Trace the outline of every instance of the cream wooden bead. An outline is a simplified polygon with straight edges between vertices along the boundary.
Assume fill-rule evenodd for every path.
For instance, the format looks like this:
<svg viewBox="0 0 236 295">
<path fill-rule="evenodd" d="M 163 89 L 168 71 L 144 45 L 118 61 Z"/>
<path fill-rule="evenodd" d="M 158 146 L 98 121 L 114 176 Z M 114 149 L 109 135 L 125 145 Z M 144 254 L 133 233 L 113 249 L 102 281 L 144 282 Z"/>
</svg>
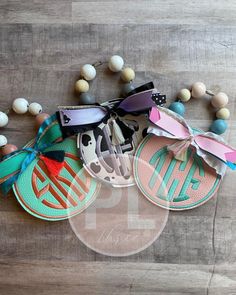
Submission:
<svg viewBox="0 0 236 295">
<path fill-rule="evenodd" d="M 219 119 L 221 119 L 225 120 L 229 119 L 230 115 L 230 113 L 229 109 L 225 108 L 223 108 L 219 109 L 216 113 L 216 117 Z"/>
<path fill-rule="evenodd" d="M 81 76 L 85 79 L 89 81 L 94 79 L 96 76 L 96 71 L 95 67 L 90 64 L 86 64 L 82 67 L 81 72 Z"/>
<path fill-rule="evenodd" d="M 2 147 L 6 145 L 8 141 L 7 142 L 7 138 L 3 135 L 0 135 L 0 147 Z"/>
<path fill-rule="evenodd" d="M 28 110 L 29 105 L 28 101 L 24 98 L 18 98 L 14 100 L 12 106 L 13 111 L 18 114 L 23 114 L 27 112 Z"/>
<path fill-rule="evenodd" d="M 181 89 L 179 93 L 178 92 L 178 97 L 182 102 L 186 102 L 190 100 L 191 96 L 191 91 L 190 93 L 189 89 Z"/>
<path fill-rule="evenodd" d="M 122 69 L 121 78 L 124 82 L 129 82 L 133 80 L 134 80 L 135 76 L 135 73 L 133 69 L 128 67 L 123 70 Z"/>
<path fill-rule="evenodd" d="M 7 125 L 9 120 L 8 121 L 8 117 L 6 113 L 2 112 L 0 112 L 0 127 L 5 127 Z"/>
<path fill-rule="evenodd" d="M 221 92 L 219 92 L 219 93 L 213 96 L 211 100 L 211 104 L 216 108 L 222 108 L 227 105 L 228 101 L 228 97 L 225 93 Z"/>
<path fill-rule="evenodd" d="M 192 97 L 197 98 L 199 98 L 203 96 L 206 92 L 206 87 L 204 83 L 200 82 L 197 82 L 193 84 L 192 87 Z"/>
<path fill-rule="evenodd" d="M 29 107 L 29 111 L 32 115 L 36 116 L 42 112 L 42 106 L 38 103 L 34 102 L 30 104 Z"/>
<path fill-rule="evenodd" d="M 117 55 L 113 55 L 110 59 L 108 65 L 109 69 L 113 72 L 118 72 L 122 70 L 124 63 L 124 62 L 123 58 Z"/>
<path fill-rule="evenodd" d="M 84 93 L 89 91 L 89 84 L 86 80 L 82 79 L 78 80 L 75 84 L 75 88 L 76 92 L 80 93 Z"/>
</svg>

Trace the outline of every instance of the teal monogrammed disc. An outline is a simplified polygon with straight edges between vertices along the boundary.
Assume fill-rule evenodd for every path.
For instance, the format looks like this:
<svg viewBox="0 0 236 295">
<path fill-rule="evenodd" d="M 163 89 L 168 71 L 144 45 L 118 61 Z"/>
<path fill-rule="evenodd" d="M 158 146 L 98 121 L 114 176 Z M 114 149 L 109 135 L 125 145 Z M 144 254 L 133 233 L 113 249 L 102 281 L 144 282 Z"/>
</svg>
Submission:
<svg viewBox="0 0 236 295">
<path fill-rule="evenodd" d="M 88 174 L 83 167 L 82 163 L 77 155 L 77 148 L 75 139 L 67 139 L 60 143 L 56 144 L 46 150 L 66 150 L 64 166 L 59 175 L 56 177 L 49 175 L 46 167 L 40 159 L 35 159 L 19 177 L 13 187 L 14 192 L 17 199 L 24 209 L 36 217 L 47 220 L 62 220 L 82 212 L 95 198 L 99 187 L 98 183 L 92 178 Z"/>
</svg>

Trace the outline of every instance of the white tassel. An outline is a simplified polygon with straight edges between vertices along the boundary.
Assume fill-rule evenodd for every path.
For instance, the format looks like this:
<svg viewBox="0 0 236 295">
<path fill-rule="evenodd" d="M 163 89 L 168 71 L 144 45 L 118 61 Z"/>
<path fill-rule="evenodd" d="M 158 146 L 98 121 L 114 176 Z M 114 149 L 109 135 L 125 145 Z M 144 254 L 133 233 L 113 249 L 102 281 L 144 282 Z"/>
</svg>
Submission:
<svg viewBox="0 0 236 295">
<path fill-rule="evenodd" d="M 124 143 L 125 142 L 125 138 L 124 137 L 121 129 L 117 123 L 115 119 L 111 119 L 109 123 L 111 131 L 112 139 L 112 144 L 115 145 L 119 145 Z"/>
</svg>

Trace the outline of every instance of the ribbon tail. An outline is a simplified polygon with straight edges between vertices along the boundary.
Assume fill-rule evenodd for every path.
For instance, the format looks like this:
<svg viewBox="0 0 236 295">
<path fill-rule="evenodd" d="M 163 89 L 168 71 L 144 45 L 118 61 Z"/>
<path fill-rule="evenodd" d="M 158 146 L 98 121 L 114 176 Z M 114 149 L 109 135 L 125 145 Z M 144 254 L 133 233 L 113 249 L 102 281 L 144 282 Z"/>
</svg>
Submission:
<svg viewBox="0 0 236 295">
<path fill-rule="evenodd" d="M 207 134 L 201 135 L 196 136 L 195 141 L 200 148 L 216 157 L 222 161 L 229 167 L 234 170 L 236 169 L 236 150 L 222 141 L 222 139 L 216 135 L 209 132 Z"/>
<path fill-rule="evenodd" d="M 227 160 L 226 165 L 233 170 L 236 170 L 236 164 L 228 161 Z"/>
<path fill-rule="evenodd" d="M 155 89 L 148 89 L 150 90 L 143 91 L 129 96 L 123 100 L 121 102 L 118 106 L 117 108 L 125 111 L 126 112 L 138 112 L 148 110 L 153 107 L 157 104 L 153 101 L 152 96 Z"/>
<path fill-rule="evenodd" d="M 227 166 L 231 168 L 232 170 L 236 170 L 236 151 L 231 151 L 233 152 L 229 152 L 225 154 L 225 155 L 227 162 L 226 161 Z"/>
<path fill-rule="evenodd" d="M 187 124 L 183 118 L 177 117 L 177 115 L 170 111 L 170 110 L 159 107 L 153 107 L 150 112 L 149 116 L 149 120 L 155 125 L 163 130 L 168 134 L 173 136 L 178 139 L 184 139 L 190 136 L 191 134 L 190 128 L 189 128 Z"/>
<path fill-rule="evenodd" d="M 27 148 L 29 149 L 24 149 L 30 151 L 31 153 L 27 155 L 25 159 L 23 161 L 21 165 L 21 169 L 15 174 L 13 175 L 2 183 L 0 186 L 1 190 L 3 194 L 3 195 L 7 195 L 7 194 L 11 189 L 13 185 L 17 180 L 19 177 L 26 169 L 36 157 L 36 153 L 33 153 L 31 148 Z"/>
<path fill-rule="evenodd" d="M 39 156 L 39 157 L 44 163 L 50 175 L 55 176 L 55 177 L 59 175 L 61 171 L 64 166 L 64 161 L 65 153 L 63 150 L 59 150 L 57 151 L 52 151 L 46 152 Z"/>
</svg>

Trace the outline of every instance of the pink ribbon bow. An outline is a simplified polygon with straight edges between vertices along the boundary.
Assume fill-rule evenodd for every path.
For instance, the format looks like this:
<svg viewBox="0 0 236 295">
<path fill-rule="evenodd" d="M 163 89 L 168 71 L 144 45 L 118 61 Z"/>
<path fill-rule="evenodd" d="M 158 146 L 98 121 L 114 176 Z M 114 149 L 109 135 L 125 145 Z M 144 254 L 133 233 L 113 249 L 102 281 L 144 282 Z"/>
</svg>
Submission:
<svg viewBox="0 0 236 295">
<path fill-rule="evenodd" d="M 153 107 L 150 112 L 149 119 L 156 126 L 150 126 L 148 132 L 156 134 L 158 136 L 164 136 L 173 139 L 178 140 L 173 144 L 166 148 L 173 153 L 176 159 L 182 161 L 186 161 L 186 154 L 188 149 L 190 145 L 195 147 L 197 154 L 203 158 L 207 163 L 209 165 L 215 169 L 218 174 L 223 175 L 225 171 L 225 164 L 233 169 L 236 169 L 236 150 L 230 146 L 226 144 L 220 136 L 215 134 L 211 132 L 196 133 L 191 129 L 183 118 L 177 115 L 173 112 L 167 109 L 160 107 Z"/>
</svg>

